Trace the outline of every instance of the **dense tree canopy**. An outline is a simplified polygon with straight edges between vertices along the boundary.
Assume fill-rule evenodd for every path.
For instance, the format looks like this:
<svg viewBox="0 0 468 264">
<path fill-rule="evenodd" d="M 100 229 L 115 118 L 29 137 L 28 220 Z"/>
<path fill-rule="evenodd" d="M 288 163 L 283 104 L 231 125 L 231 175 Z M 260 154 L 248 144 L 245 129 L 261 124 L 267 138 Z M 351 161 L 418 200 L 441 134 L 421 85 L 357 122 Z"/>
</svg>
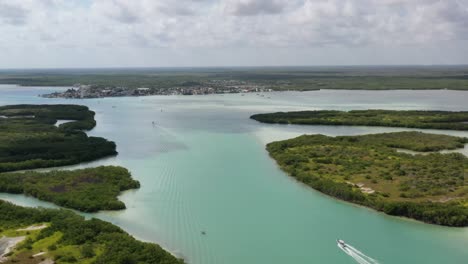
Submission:
<svg viewBox="0 0 468 264">
<path fill-rule="evenodd" d="M 139 182 L 132 179 L 130 173 L 124 168 L 111 166 L 101 167 L 69 171 L 65 170 L 60 171 L 42 172 L 6 173 L 0 174 L 0 191 L 10 193 L 21 193 L 33 196 L 42 200 L 49 201 L 61 206 L 87 212 L 95 212 L 99 210 L 114 210 L 125 209 L 125 204 L 117 199 L 121 191 L 135 188 L 139 188 Z"/>
<path fill-rule="evenodd" d="M 324 125 L 349 125 L 372 126 L 401 127 L 412 128 L 435 129 L 468 130 L 468 112 L 431 111 L 415 111 L 393 110 L 355 110 L 347 112 L 343 111 L 327 110 L 309 111 L 287 112 L 282 112 L 252 115 L 251 118 L 260 122 L 268 123 L 291 124 Z"/>
<path fill-rule="evenodd" d="M 462 147 L 465 139 L 451 136 L 427 134 L 418 132 L 401 132 L 370 135 L 331 137 L 320 135 L 306 135 L 291 139 L 268 144 L 267 149 L 272 157 L 277 161 L 281 168 L 298 180 L 326 194 L 348 201 L 368 206 L 392 215 L 406 216 L 430 223 L 452 226 L 468 226 L 468 183 L 466 175 L 468 175 L 468 158 L 459 153 L 430 153 L 432 151 L 450 148 Z M 410 154 L 402 152 L 395 148 L 427 152 L 420 154 Z"/>
<path fill-rule="evenodd" d="M 115 143 L 99 137 L 89 137 L 81 130 L 89 130 L 95 126 L 94 113 L 84 106 L 70 105 L 14 105 L 0 107 L 0 172 L 76 164 L 85 161 L 90 161 L 107 156 L 117 154 Z M 57 120 L 75 120 L 58 126 L 54 126 Z"/>
<path fill-rule="evenodd" d="M 180 264 L 184 262 L 176 258 L 157 245 L 138 241 L 118 227 L 106 222 L 96 219 L 87 220 L 70 211 L 64 210 L 39 209 L 19 207 L 0 200 L 0 238 L 3 233 L 11 233 L 28 236 L 26 240 L 11 255 L 7 263 L 40 263 L 40 259 L 30 257 L 34 254 L 41 251 L 46 253 L 41 257 L 53 259 L 57 263 L 127 264 L 131 263 L 152 264 Z M 18 232 L 17 228 L 45 222 L 49 224 L 47 228 L 36 231 Z"/>
<path fill-rule="evenodd" d="M 130 173 L 125 168 L 110 166 L 69 171 L 67 170 L 44 172 L 27 171 L 20 173 L 13 173 L 9 171 L 74 164 L 116 154 L 114 143 L 98 137 L 89 137 L 81 130 L 89 130 L 95 126 L 94 113 L 84 106 L 68 105 L 17 105 L 0 107 L 0 191 L 12 193 L 22 193 L 63 206 L 87 212 L 93 212 L 105 209 L 122 209 L 126 206 L 116 198 L 122 191 L 139 187 L 139 182 L 132 179 Z M 157 245 L 138 241 L 116 226 L 97 219 L 86 220 L 71 211 L 59 210 L 23 208 L 0 200 L 0 236 L 25 236 L 27 239 L 8 255 L 7 263 L 39 263 L 46 258 L 58 263 L 132 264 L 134 263 L 163 264 L 183 263 Z M 48 227 L 41 230 L 21 231 L 17 228 L 46 222 Z M 55 127 L 57 120 L 74 120 Z M 40 252 L 46 253 L 40 257 L 31 257 Z"/>
</svg>

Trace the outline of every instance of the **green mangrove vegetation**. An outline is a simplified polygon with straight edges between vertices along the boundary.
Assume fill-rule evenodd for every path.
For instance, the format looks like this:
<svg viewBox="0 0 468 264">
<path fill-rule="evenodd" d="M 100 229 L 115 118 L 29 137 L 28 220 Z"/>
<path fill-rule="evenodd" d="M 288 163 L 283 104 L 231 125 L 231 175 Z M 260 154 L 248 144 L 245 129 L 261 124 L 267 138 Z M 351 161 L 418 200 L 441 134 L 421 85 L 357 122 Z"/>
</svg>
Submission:
<svg viewBox="0 0 468 264">
<path fill-rule="evenodd" d="M 60 171 L 42 172 L 6 173 L 0 174 L 0 192 L 30 195 L 41 200 L 52 202 L 61 206 L 74 209 L 85 212 L 95 212 L 101 210 L 114 210 L 125 209 L 125 204 L 117 199 L 120 192 L 131 189 L 139 188 L 139 182 L 132 179 L 130 174 L 127 169 L 121 167 L 107 166 L 70 171 L 64 170 Z"/>
<path fill-rule="evenodd" d="M 308 90 L 331 89 L 387 90 L 392 89 L 443 89 L 468 90 L 468 83 L 467 66 L 331 66 L 323 67 L 318 66 L 314 67 L 253 67 L 209 68 L 174 68 L 96 69 L 44 70 L 0 70 L 0 84 L 16 84 L 26 86 L 71 86 L 78 83 L 92 85 L 99 87 L 125 87 L 130 88 L 147 87 L 151 89 L 158 89 L 167 90 L 173 87 L 187 87 L 200 85 L 209 86 L 215 83 L 243 82 L 255 85 L 261 85 L 277 91 L 292 90 L 304 91 Z"/>
<path fill-rule="evenodd" d="M 157 245 L 138 241 L 118 227 L 110 223 L 95 219 L 86 220 L 81 216 L 67 210 L 40 209 L 19 207 L 7 202 L 0 200 L 0 237 L 18 238 L 22 239 L 15 249 L 7 254 L 7 258 L 4 263 L 10 264 L 19 263 L 37 264 L 42 263 L 55 263 L 59 264 L 72 263 L 99 264 L 136 264 L 140 263 L 157 264 L 181 264 L 185 262 L 173 256 Z M 40 228 L 30 227 L 33 225 Z"/>
<path fill-rule="evenodd" d="M 99 137 L 90 137 L 82 130 L 91 130 L 96 124 L 94 117 L 95 113 L 84 106 L 72 105 L 13 105 L 0 107 L 0 172 L 60 166 L 75 164 L 86 161 L 91 161 L 104 157 L 117 154 L 115 143 Z M 59 126 L 55 126 L 58 120 L 73 120 Z"/>
<path fill-rule="evenodd" d="M 283 112 L 260 114 L 251 115 L 251 119 L 265 123 L 291 124 L 312 125 L 348 125 L 371 126 L 402 127 L 409 128 L 436 129 L 461 130 L 468 130 L 468 112 L 432 111 L 423 111 L 387 110 L 355 110 L 349 111 L 322 110 L 318 111 L 309 111 Z"/>
<path fill-rule="evenodd" d="M 28 195 L 66 207 L 86 212 L 95 212 L 99 210 L 108 210 L 125 209 L 125 204 L 116 198 L 122 191 L 140 187 L 139 182 L 132 179 L 128 170 L 121 167 L 105 166 L 70 171 L 66 170 L 43 172 L 27 171 L 14 173 L 10 171 L 74 164 L 116 154 L 116 144 L 103 138 L 90 137 L 82 130 L 90 130 L 95 126 L 94 113 L 84 106 L 70 105 L 14 105 L 0 107 L 0 191 Z M 26 263 L 37 264 L 41 263 L 128 264 L 147 263 L 163 264 L 184 263 L 155 244 L 139 242 L 115 225 L 96 219 L 87 220 L 69 210 L 36 209 L 20 207 L 0 200 L 0 244 L 19 243 L 9 252 L 2 248 L 0 263 Z M 58 120 L 71 120 L 70 122 L 55 126 Z"/>
<path fill-rule="evenodd" d="M 94 212 L 100 210 L 107 210 L 124 209 L 125 205 L 116 198 L 121 191 L 139 187 L 139 183 L 131 179 L 130 173 L 126 169 L 117 167 L 103 167 L 71 171 L 55 171 L 44 173 L 33 172 L 17 173 L 1 173 L 20 170 L 69 165 L 117 154 L 115 143 L 99 137 L 90 137 L 83 131 L 93 129 L 96 124 L 94 117 L 95 113 L 84 106 L 74 105 L 12 105 L 8 106 L 0 106 L 0 174 L 0 191 L 12 193 L 22 193 L 28 195 L 66 207 L 88 212 Z M 57 120 L 68 120 L 69 122 L 56 126 Z"/>
<path fill-rule="evenodd" d="M 464 138 L 442 135 L 436 135 L 417 132 L 400 132 L 370 135 L 330 137 L 322 135 L 305 135 L 292 139 L 267 144 L 267 150 L 283 170 L 296 179 L 321 192 L 340 199 L 373 208 L 387 214 L 412 218 L 429 223 L 450 226 L 468 226 L 468 158 L 459 153 L 426 153 L 426 155 L 402 153 L 398 149 L 427 152 L 462 147 L 468 140 Z"/>
<path fill-rule="evenodd" d="M 125 208 L 125 204 L 117 199 L 121 191 L 139 188 L 139 183 L 131 178 L 130 173 L 124 168 L 111 166 L 69 171 L 62 171 L 38 172 L 28 171 L 21 173 L 11 173 L 11 171 L 76 164 L 85 161 L 90 161 L 117 153 L 115 143 L 99 137 L 88 137 L 84 130 L 90 130 L 95 126 L 94 113 L 84 106 L 72 105 L 14 105 L 0 107 L 0 161 L 0 192 L 24 194 L 65 207 L 87 212 L 95 212 L 101 210 L 117 210 Z M 55 126 L 58 120 L 69 120 L 69 122 Z"/>
</svg>

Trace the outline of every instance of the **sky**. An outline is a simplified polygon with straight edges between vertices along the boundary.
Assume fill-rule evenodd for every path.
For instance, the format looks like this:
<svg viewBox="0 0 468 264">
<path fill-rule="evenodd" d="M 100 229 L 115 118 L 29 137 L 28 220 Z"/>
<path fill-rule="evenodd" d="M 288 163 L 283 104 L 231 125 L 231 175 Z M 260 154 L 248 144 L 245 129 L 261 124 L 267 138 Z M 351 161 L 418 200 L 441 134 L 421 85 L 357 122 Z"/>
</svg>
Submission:
<svg viewBox="0 0 468 264">
<path fill-rule="evenodd" d="M 60 68 L 113 67 L 200 67 L 223 66 L 284 66 L 323 65 L 403 65 L 468 64 L 468 0 L 0 0 L 0 68 Z"/>
</svg>

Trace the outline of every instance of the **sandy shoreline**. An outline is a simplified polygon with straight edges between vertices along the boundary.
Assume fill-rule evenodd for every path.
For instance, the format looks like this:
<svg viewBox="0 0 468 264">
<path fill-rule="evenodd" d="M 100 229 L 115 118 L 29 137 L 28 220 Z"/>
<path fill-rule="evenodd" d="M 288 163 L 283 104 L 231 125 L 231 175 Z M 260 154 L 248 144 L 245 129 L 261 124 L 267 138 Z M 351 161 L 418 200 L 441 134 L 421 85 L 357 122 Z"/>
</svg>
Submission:
<svg viewBox="0 0 468 264">
<path fill-rule="evenodd" d="M 26 237 L 25 236 L 15 237 L 6 237 L 4 236 L 0 238 L 0 263 L 5 261 L 7 257 L 3 257 L 6 255 L 19 243 L 23 241 Z"/>
<path fill-rule="evenodd" d="M 26 228 L 17 229 L 16 231 L 30 231 L 43 229 L 47 227 L 46 223 L 41 225 L 33 225 Z"/>
</svg>

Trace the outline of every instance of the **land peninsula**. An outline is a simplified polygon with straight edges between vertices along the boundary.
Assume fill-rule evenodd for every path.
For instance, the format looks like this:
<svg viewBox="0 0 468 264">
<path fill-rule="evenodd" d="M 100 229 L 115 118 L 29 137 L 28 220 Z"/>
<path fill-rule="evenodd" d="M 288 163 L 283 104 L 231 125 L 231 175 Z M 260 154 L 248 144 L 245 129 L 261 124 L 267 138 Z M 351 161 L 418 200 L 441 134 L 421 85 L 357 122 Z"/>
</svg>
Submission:
<svg viewBox="0 0 468 264">
<path fill-rule="evenodd" d="M 269 143 L 267 149 L 272 158 L 276 160 L 280 167 L 291 176 L 313 188 L 321 192 L 339 199 L 366 206 L 391 215 L 408 217 L 433 224 L 462 227 L 468 226 L 468 158 L 459 153 L 429 153 L 425 155 L 402 153 L 399 149 L 423 152 L 428 152 L 461 147 L 468 142 L 467 138 L 412 132 L 400 132 L 369 135 L 330 137 L 322 135 L 305 135 L 292 139 Z"/>
<path fill-rule="evenodd" d="M 252 115 L 250 118 L 263 123 L 294 124 L 307 125 L 345 125 L 399 127 L 411 128 L 432 129 L 468 130 L 468 112 L 432 111 L 379 110 L 354 110 L 350 111 L 322 110 L 318 111 L 309 111 L 283 112 L 260 114 Z"/>
<path fill-rule="evenodd" d="M 139 182 L 132 179 L 130 173 L 124 167 L 106 166 L 76 170 L 66 170 L 43 172 L 28 171 L 20 172 L 10 172 L 17 170 L 32 169 L 74 164 L 117 154 L 115 143 L 99 137 L 88 137 L 84 130 L 91 130 L 96 124 L 93 112 L 84 106 L 70 105 L 13 105 L 0 107 L 0 191 L 11 193 L 22 193 L 66 207 L 86 212 L 95 212 L 99 210 L 110 210 L 125 209 L 125 204 L 117 199 L 121 191 L 140 187 Z M 183 262 L 164 250 L 159 245 L 137 241 L 118 227 L 106 222 L 96 219 L 87 220 L 68 210 L 39 209 L 25 208 L 0 200 L 0 263 L 92 263 L 96 264 L 121 263 L 175 264 Z M 66 120 L 69 122 L 56 125 L 58 120 Z"/>
</svg>

